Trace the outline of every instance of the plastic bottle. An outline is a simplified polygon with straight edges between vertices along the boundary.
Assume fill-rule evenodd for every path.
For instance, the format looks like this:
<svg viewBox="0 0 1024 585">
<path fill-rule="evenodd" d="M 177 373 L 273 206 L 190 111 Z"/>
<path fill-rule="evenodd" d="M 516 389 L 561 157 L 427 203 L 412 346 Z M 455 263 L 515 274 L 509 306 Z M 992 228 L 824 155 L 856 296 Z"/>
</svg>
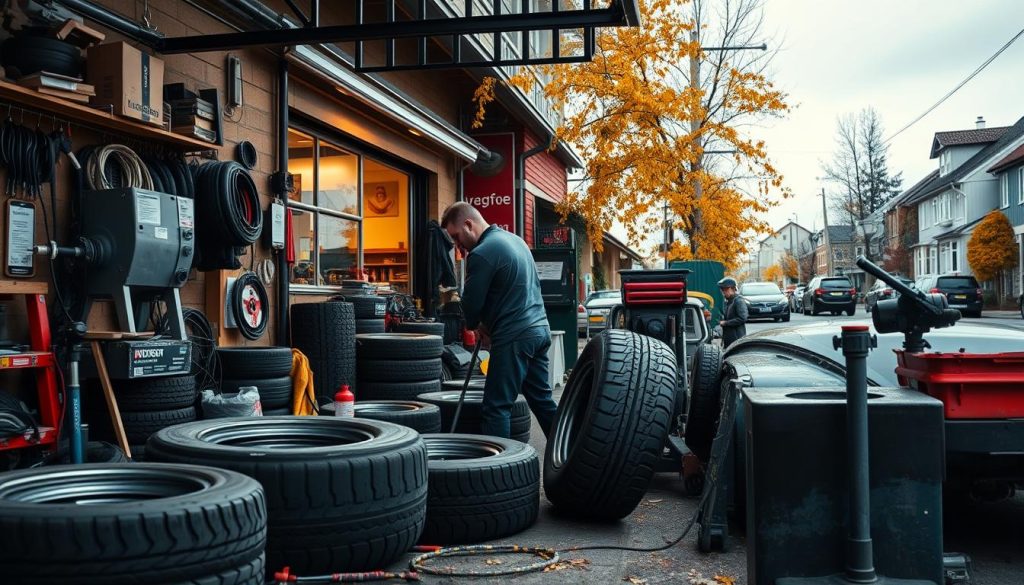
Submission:
<svg viewBox="0 0 1024 585">
<path fill-rule="evenodd" d="M 348 385 L 344 383 L 334 397 L 335 417 L 341 417 L 354 418 L 354 406 L 355 398 Z"/>
</svg>

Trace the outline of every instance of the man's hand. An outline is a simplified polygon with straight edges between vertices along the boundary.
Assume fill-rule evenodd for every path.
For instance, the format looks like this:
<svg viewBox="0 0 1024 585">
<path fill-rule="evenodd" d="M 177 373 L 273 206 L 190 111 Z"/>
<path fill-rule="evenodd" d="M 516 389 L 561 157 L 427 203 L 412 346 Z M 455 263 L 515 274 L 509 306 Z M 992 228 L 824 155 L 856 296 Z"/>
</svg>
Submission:
<svg viewBox="0 0 1024 585">
<path fill-rule="evenodd" d="M 490 334 L 488 330 L 484 325 L 480 325 L 476 330 L 476 334 L 480 344 L 481 349 L 490 349 L 491 341 Z"/>
<path fill-rule="evenodd" d="M 724 327 L 726 323 L 724 320 L 720 320 L 719 322 L 719 326 L 723 326 Z"/>
</svg>

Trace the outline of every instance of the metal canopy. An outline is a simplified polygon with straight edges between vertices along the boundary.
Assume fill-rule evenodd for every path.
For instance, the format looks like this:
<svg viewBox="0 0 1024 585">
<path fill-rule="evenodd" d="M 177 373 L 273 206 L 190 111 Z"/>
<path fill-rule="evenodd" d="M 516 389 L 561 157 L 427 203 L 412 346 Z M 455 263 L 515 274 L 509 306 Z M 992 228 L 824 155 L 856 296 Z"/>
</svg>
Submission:
<svg viewBox="0 0 1024 585">
<path fill-rule="evenodd" d="M 162 38 L 155 43 L 155 50 L 165 54 L 194 53 L 256 47 L 303 45 L 326 43 L 355 43 L 355 69 L 363 73 L 401 70 L 549 64 L 588 61 L 593 59 L 595 28 L 639 25 L 638 0 L 610 0 L 604 7 L 592 7 L 592 0 L 550 0 L 548 9 L 538 10 L 536 0 L 383 0 L 385 18 L 371 23 L 364 18 L 367 0 L 354 0 L 355 24 L 320 26 L 319 0 L 311 0 L 309 17 L 292 1 L 286 2 L 302 22 L 303 27 Z M 363 60 L 363 44 L 372 41 L 384 41 L 384 62 L 368 64 Z M 404 39 L 416 39 L 416 58 L 405 61 L 396 60 L 396 42 Z M 550 34 L 550 45 L 543 54 L 531 53 L 528 37 L 534 32 Z M 428 39 L 441 44 L 447 54 L 445 59 L 429 60 L 428 55 Z M 563 32 L 571 32 L 578 41 L 572 52 L 564 55 L 560 40 Z M 573 2 L 572 9 L 562 9 L 565 2 Z M 379 8 L 381 1 L 372 4 Z"/>
</svg>

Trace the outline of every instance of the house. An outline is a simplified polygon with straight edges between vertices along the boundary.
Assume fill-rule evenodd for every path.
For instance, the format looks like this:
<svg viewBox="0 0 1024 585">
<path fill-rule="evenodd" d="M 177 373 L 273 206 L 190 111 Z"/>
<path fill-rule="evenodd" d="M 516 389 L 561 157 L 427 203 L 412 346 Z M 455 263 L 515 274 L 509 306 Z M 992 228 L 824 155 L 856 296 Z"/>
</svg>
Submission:
<svg viewBox="0 0 1024 585">
<path fill-rule="evenodd" d="M 914 246 L 914 271 L 916 276 L 946 273 L 972 274 L 966 258 L 966 248 L 974 227 L 989 211 L 1001 207 L 999 181 L 989 170 L 1024 143 L 1024 117 L 1009 127 L 986 128 L 983 119 L 979 118 L 976 129 L 936 133 L 933 140 L 930 158 L 939 160 L 938 174 L 919 188 L 902 203 L 916 208 L 918 221 L 918 241 Z"/>
<path fill-rule="evenodd" d="M 884 232 L 880 242 L 884 268 L 889 271 L 898 273 L 911 278 L 916 277 L 913 255 L 914 248 L 918 242 L 918 226 L 917 207 L 905 204 L 940 174 L 936 169 L 882 206 Z"/>
<path fill-rule="evenodd" d="M 987 170 L 996 178 L 999 190 L 999 205 L 1014 227 L 1017 244 L 1017 265 L 1012 272 L 1004 275 L 1006 281 L 1002 290 L 1006 291 L 1014 297 L 1019 297 L 1024 289 L 1021 267 L 1024 263 L 1024 145 L 1020 145 Z"/>
<path fill-rule="evenodd" d="M 813 249 L 810 240 L 811 232 L 795 222 L 790 221 L 760 241 L 757 253 L 758 270 L 757 271 L 758 279 L 762 278 L 764 270 L 773 265 L 780 265 L 787 255 L 797 259 Z M 804 275 L 798 275 L 798 283 Z M 801 281 L 806 281 L 805 277 Z"/>
<path fill-rule="evenodd" d="M 856 240 L 854 227 L 846 224 L 836 226 L 828 226 L 827 231 L 820 230 L 810 236 L 809 240 L 814 249 L 815 260 L 813 264 L 816 268 L 815 275 L 833 275 L 837 276 L 846 275 L 851 275 L 854 269 L 854 261 L 856 257 Z"/>
<path fill-rule="evenodd" d="M 602 239 L 602 250 L 599 254 L 589 240 L 581 246 L 579 259 L 580 271 L 584 276 L 580 299 L 585 299 L 592 291 L 600 289 L 618 289 L 621 285 L 620 270 L 637 269 L 643 268 L 643 257 L 637 252 L 609 232 L 604 232 Z"/>
</svg>

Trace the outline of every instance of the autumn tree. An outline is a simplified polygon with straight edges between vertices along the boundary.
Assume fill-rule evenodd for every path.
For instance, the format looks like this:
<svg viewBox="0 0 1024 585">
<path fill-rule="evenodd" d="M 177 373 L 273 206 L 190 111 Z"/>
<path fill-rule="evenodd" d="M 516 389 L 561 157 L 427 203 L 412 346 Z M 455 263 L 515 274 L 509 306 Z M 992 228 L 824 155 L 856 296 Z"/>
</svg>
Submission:
<svg viewBox="0 0 1024 585">
<path fill-rule="evenodd" d="M 766 281 L 778 283 L 782 281 L 783 273 L 783 268 L 777 263 L 769 266 L 763 270 L 763 279 Z"/>
<path fill-rule="evenodd" d="M 800 268 L 797 259 L 792 255 L 787 252 L 780 261 L 779 265 L 783 275 L 785 278 L 797 281 L 800 275 Z"/>
<path fill-rule="evenodd" d="M 975 228 L 967 246 L 967 260 L 978 281 L 987 281 L 994 280 L 998 304 L 1003 302 L 1002 279 L 1003 271 L 1011 269 L 1017 265 L 1017 247 L 1012 226 L 1007 216 L 997 209 L 987 214 Z"/>
<path fill-rule="evenodd" d="M 762 214 L 787 192 L 782 186 L 782 177 L 769 160 L 766 144 L 749 133 L 750 123 L 788 112 L 785 93 L 775 88 L 765 72 L 772 53 L 745 50 L 705 51 L 702 47 L 743 47 L 762 43 L 762 0 L 733 0 L 712 6 L 707 0 L 639 0 L 643 23 L 641 27 L 602 29 L 596 33 L 594 59 L 587 63 L 540 66 L 544 94 L 566 115 L 556 137 L 575 146 L 586 162 L 581 193 L 570 193 L 558 209 L 563 215 L 575 211 L 585 219 L 591 239 L 598 246 L 600 234 L 618 221 L 626 227 L 632 243 L 649 234 L 661 234 L 662 206 L 668 202 L 672 219 L 686 239 L 672 250 L 669 257 L 713 259 L 734 268 L 745 247 L 740 234 L 768 231 Z M 495 81 L 486 79 L 475 95 L 479 110 L 493 99 Z M 524 70 L 507 81 L 522 91 L 531 91 L 536 78 Z M 708 151 L 728 155 L 714 157 Z"/>
<path fill-rule="evenodd" d="M 808 282 L 816 275 L 817 267 L 816 257 L 813 251 L 800 256 L 799 265 L 803 282 Z"/>
</svg>

